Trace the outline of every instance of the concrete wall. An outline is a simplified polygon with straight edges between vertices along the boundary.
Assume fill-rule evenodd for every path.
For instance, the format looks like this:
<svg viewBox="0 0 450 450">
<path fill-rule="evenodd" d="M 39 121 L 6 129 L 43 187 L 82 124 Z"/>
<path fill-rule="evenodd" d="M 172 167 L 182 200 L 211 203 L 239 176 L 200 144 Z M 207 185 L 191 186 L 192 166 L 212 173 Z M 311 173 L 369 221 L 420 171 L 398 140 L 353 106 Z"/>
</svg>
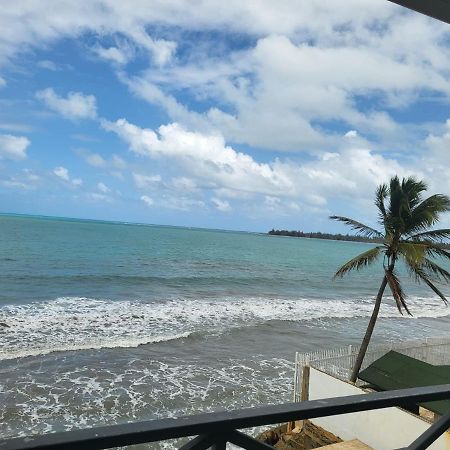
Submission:
<svg viewBox="0 0 450 450">
<path fill-rule="evenodd" d="M 358 439 L 377 450 L 389 450 L 406 447 L 417 437 L 430 426 L 429 422 L 398 408 L 382 409 L 314 419 L 311 421 L 345 440 Z M 364 391 L 349 383 L 344 382 L 311 367 L 309 385 L 309 400 L 360 394 L 364 395 Z M 435 450 L 450 449 L 450 433 L 447 431 L 428 448 Z"/>
</svg>

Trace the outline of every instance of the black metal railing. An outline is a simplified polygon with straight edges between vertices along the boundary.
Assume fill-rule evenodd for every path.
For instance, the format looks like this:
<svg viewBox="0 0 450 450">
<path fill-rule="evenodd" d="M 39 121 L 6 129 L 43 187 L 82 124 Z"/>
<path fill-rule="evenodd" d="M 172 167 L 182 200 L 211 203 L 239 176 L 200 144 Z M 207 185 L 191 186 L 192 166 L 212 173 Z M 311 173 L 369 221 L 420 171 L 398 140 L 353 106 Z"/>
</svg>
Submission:
<svg viewBox="0 0 450 450">
<path fill-rule="evenodd" d="M 4 440 L 0 440 L 0 450 L 45 450 L 63 450 L 80 449 L 85 450 L 104 449 L 159 441 L 177 438 L 197 436 L 181 447 L 182 450 L 203 450 L 212 447 L 218 450 L 224 450 L 227 441 L 247 450 L 273 449 L 274 448 L 239 431 L 239 429 L 320 417 L 385 408 L 395 406 L 406 407 L 425 402 L 450 399 L 450 384 L 438 386 L 433 386 L 324 399 L 228 411 L 165 419 L 123 424 Z M 449 412 L 432 425 L 407 448 L 413 450 L 425 449 L 450 427 L 450 412 Z"/>
<path fill-rule="evenodd" d="M 411 9 L 418 12 L 441 21 L 448 23 L 450 23 L 450 4 L 449 0 L 426 0 L 428 1 L 420 0 L 389 0 L 392 2 L 400 5 L 406 8 Z"/>
</svg>

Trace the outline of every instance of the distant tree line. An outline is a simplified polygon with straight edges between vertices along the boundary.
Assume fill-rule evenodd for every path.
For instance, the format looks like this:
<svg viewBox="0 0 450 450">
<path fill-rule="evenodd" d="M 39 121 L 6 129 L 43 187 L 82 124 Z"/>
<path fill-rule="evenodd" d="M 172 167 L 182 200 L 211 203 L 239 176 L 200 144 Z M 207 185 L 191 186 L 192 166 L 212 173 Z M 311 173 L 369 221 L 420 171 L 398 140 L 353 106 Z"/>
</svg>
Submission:
<svg viewBox="0 0 450 450">
<path fill-rule="evenodd" d="M 346 234 L 336 234 L 317 232 L 307 232 L 299 231 L 291 230 L 293 231 L 285 230 L 277 230 L 273 229 L 268 232 L 269 235 L 289 236 L 293 237 L 312 238 L 334 240 L 347 241 L 370 242 L 381 242 L 381 240 L 376 238 L 369 238 L 365 237 Z"/>
</svg>

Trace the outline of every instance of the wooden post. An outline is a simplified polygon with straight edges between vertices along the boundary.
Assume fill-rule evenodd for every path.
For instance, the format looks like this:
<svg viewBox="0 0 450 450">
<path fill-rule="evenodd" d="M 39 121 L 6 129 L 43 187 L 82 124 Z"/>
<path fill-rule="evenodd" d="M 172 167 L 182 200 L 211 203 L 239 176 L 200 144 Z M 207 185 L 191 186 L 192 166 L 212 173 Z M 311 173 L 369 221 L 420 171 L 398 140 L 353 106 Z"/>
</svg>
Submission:
<svg viewBox="0 0 450 450">
<path fill-rule="evenodd" d="M 301 396 L 301 401 L 305 401 L 309 400 L 309 391 L 310 369 L 310 365 L 304 365 L 302 373 Z M 289 422 L 287 430 L 289 432 L 296 430 L 293 432 L 300 432 L 302 429 L 305 421 L 303 420 L 293 422 Z"/>
</svg>

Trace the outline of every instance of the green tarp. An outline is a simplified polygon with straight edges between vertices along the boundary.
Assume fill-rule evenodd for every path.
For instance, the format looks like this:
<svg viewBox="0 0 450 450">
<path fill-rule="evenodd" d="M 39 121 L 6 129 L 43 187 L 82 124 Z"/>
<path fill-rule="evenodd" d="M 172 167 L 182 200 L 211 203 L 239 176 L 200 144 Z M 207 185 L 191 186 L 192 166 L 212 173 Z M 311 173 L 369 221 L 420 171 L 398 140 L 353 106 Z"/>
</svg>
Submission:
<svg viewBox="0 0 450 450">
<path fill-rule="evenodd" d="M 360 373 L 358 377 L 362 380 L 367 382 L 376 390 L 381 391 L 410 388 L 414 387 L 450 384 L 450 366 L 435 366 L 399 353 L 394 351 L 390 351 L 385 355 L 377 360 Z M 419 405 L 441 415 L 450 410 L 450 400 L 444 400 L 425 403 Z"/>
</svg>

